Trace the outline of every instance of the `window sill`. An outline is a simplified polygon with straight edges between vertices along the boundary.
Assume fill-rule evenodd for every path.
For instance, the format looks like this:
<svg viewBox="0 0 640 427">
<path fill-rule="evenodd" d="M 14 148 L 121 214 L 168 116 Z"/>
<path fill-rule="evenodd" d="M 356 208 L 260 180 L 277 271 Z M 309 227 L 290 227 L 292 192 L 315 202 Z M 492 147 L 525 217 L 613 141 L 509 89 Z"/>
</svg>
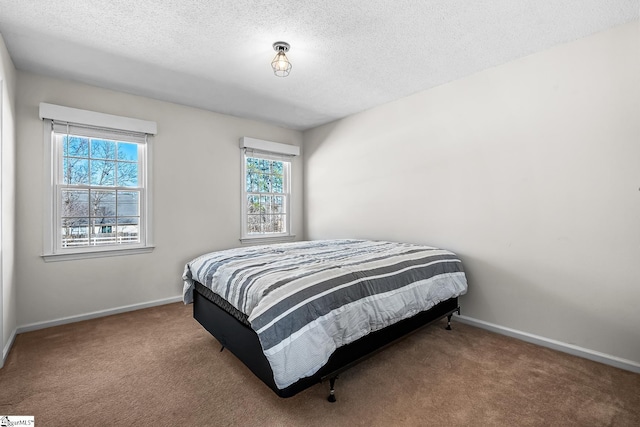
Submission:
<svg viewBox="0 0 640 427">
<path fill-rule="evenodd" d="M 107 249 L 103 248 L 87 251 L 46 254 L 41 255 L 45 262 L 51 262 L 75 260 L 119 256 L 132 255 L 139 254 L 150 253 L 154 250 L 155 246 L 145 246 L 147 247 L 121 248 L 116 249 L 110 248 Z"/>
<path fill-rule="evenodd" d="M 296 235 L 290 234 L 292 235 L 270 236 L 266 236 L 246 237 L 240 238 L 240 242 L 244 245 L 277 243 L 293 241 L 295 240 Z"/>
</svg>

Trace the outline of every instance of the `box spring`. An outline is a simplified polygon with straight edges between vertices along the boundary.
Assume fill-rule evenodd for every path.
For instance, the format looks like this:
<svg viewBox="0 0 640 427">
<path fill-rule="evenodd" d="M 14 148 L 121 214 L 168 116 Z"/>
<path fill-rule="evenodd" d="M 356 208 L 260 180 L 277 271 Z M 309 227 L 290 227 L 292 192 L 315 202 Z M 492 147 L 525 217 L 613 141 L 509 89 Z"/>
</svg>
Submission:
<svg viewBox="0 0 640 427">
<path fill-rule="evenodd" d="M 226 302 L 220 303 L 221 298 L 199 283 L 196 283 L 194 294 L 194 318 L 224 346 L 243 362 L 248 368 L 280 397 L 290 397 L 307 388 L 326 379 L 335 377 L 342 371 L 372 355 L 378 351 L 424 326 L 439 320 L 459 310 L 457 297 L 442 302 L 428 310 L 372 333 L 336 350 L 325 365 L 312 376 L 301 379 L 284 389 L 278 389 L 274 382 L 272 370 L 263 352 L 257 335 L 250 327 L 245 315 Z M 218 303 L 211 300 L 216 299 Z"/>
</svg>

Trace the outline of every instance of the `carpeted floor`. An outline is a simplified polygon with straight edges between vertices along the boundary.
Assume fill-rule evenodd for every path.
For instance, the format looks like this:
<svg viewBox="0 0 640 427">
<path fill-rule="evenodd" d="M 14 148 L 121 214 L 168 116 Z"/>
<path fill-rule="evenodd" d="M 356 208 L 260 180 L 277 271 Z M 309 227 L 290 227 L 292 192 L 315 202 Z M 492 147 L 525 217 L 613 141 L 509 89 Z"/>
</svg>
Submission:
<svg viewBox="0 0 640 427">
<path fill-rule="evenodd" d="M 328 384 L 319 384 L 289 399 L 278 398 L 228 351 L 221 352 L 218 342 L 192 318 L 191 307 L 178 303 L 22 334 L 17 337 L 4 368 L 0 370 L 0 415 L 35 415 L 36 426 L 231 426 L 390 426 L 394 425 L 427 426 L 640 426 L 640 375 L 543 348 L 455 322 L 453 331 L 446 331 L 444 321 L 426 328 L 342 374 L 336 385 L 337 403 L 326 402 Z"/>
</svg>

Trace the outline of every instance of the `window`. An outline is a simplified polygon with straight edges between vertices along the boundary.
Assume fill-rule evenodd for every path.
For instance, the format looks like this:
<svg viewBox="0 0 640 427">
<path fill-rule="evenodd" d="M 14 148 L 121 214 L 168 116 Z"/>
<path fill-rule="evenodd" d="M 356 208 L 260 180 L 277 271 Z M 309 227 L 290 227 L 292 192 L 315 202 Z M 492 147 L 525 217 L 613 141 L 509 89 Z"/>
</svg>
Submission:
<svg viewBox="0 0 640 427">
<path fill-rule="evenodd" d="M 65 248 L 112 245 L 140 244 L 144 239 L 141 227 L 141 213 L 144 209 L 143 185 L 139 177 L 143 172 L 144 144 L 130 142 L 114 139 L 84 137 L 81 130 L 75 130 L 74 134 L 56 131 L 54 126 L 53 141 L 56 158 L 61 160 L 56 176 L 56 196 L 58 220 L 56 222 L 60 228 L 59 248 Z"/>
<path fill-rule="evenodd" d="M 246 235 L 286 234 L 289 230 L 288 225 L 289 221 L 288 208 L 290 195 L 288 190 L 290 161 L 268 159 L 256 154 L 245 154 L 246 202 Z"/>
<path fill-rule="evenodd" d="M 153 247 L 151 241 L 150 191 L 148 178 L 149 174 L 149 146 L 147 133 L 133 130 L 125 123 L 126 129 L 97 126 L 90 123 L 105 124 L 99 119 L 107 119 L 108 124 L 118 124 L 113 119 L 119 117 L 90 112 L 83 112 L 93 114 L 97 120 L 89 120 L 89 124 L 66 121 L 53 117 L 45 120 L 45 148 L 51 159 L 47 188 L 48 211 L 44 255 L 46 261 L 143 252 L 149 252 Z M 52 106 L 66 112 L 83 111 L 57 106 Z M 41 103 L 41 117 L 44 109 Z"/>
<path fill-rule="evenodd" d="M 243 149 L 242 186 L 243 190 L 242 201 L 242 235 L 241 240 L 245 242 L 257 239 L 274 240 L 285 240 L 295 237 L 291 231 L 291 164 L 292 156 L 299 153 L 299 147 L 248 138 L 241 138 L 241 145 Z"/>
</svg>

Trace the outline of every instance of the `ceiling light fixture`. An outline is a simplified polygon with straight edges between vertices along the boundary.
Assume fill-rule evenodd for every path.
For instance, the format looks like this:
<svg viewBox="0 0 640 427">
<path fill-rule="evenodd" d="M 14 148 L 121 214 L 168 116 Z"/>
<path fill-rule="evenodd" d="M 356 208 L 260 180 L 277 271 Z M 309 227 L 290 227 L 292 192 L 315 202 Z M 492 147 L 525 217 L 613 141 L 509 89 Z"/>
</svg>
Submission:
<svg viewBox="0 0 640 427">
<path fill-rule="evenodd" d="M 290 49 L 290 45 L 285 42 L 279 41 L 274 43 L 273 42 L 273 47 L 277 54 L 271 63 L 273 70 L 275 75 L 281 77 L 285 77 L 289 75 L 292 66 L 285 54 Z"/>
</svg>

